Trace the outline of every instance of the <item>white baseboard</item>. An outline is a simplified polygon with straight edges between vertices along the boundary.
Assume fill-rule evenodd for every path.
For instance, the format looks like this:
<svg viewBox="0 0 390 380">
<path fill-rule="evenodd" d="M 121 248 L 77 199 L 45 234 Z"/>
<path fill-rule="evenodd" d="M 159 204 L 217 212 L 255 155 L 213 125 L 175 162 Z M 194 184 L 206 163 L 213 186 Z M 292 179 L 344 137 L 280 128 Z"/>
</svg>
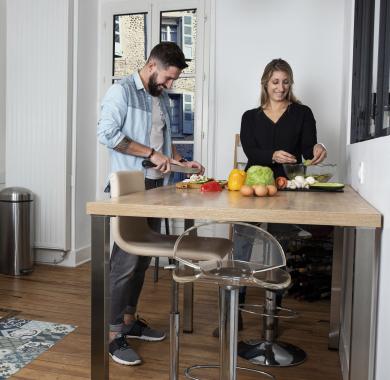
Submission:
<svg viewBox="0 0 390 380">
<path fill-rule="evenodd" d="M 35 254 L 34 261 L 38 263 L 61 266 L 68 267 L 76 267 L 88 261 L 90 261 L 91 257 L 91 247 L 87 246 L 76 250 L 67 251 L 65 252 L 60 250 L 46 249 L 38 248 L 33 250 Z"/>
</svg>

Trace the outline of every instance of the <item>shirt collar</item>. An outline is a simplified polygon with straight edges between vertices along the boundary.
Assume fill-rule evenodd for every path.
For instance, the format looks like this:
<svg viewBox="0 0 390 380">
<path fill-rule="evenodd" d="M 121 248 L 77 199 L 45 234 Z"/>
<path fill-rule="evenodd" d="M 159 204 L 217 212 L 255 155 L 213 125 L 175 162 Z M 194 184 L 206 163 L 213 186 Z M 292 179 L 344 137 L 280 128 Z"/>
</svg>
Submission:
<svg viewBox="0 0 390 380">
<path fill-rule="evenodd" d="M 141 79 L 138 71 L 137 70 L 134 74 L 134 79 L 136 86 L 137 90 L 140 90 L 145 89 Z"/>
</svg>

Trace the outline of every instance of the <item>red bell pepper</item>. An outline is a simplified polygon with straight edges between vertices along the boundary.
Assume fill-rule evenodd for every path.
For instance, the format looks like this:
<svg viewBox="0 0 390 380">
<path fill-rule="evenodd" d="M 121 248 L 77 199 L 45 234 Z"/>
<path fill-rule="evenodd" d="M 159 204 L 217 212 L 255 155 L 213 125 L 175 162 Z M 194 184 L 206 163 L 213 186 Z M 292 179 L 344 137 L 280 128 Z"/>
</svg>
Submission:
<svg viewBox="0 0 390 380">
<path fill-rule="evenodd" d="M 210 181 L 201 185 L 200 190 L 202 192 L 215 192 L 222 191 L 222 187 L 221 186 L 218 182 L 214 181 Z"/>
</svg>

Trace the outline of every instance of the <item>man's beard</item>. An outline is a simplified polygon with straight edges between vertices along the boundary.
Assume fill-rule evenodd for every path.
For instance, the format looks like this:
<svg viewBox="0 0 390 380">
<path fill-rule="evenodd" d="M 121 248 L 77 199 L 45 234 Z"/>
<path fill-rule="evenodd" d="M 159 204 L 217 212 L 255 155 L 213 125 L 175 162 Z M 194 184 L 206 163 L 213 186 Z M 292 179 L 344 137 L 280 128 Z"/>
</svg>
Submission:
<svg viewBox="0 0 390 380">
<path fill-rule="evenodd" d="M 152 96 L 156 97 L 160 96 L 163 91 L 163 88 L 159 87 L 159 86 L 156 81 L 157 74 L 155 71 L 150 77 L 148 83 L 148 91 Z"/>
</svg>

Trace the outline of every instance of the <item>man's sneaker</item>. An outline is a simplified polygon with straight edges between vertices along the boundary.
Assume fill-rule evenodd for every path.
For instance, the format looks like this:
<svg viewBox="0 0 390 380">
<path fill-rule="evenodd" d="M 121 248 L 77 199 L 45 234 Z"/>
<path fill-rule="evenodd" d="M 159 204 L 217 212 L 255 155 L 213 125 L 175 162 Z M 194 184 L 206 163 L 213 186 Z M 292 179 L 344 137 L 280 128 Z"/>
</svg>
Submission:
<svg viewBox="0 0 390 380">
<path fill-rule="evenodd" d="M 124 336 L 122 335 L 114 339 L 109 345 L 109 354 L 114 361 L 120 364 L 125 365 L 136 365 L 141 363 L 141 360 L 137 353 L 131 348 L 129 346 Z"/>
<path fill-rule="evenodd" d="M 164 340 L 166 336 L 164 332 L 153 329 L 147 325 L 146 321 L 138 318 L 135 321 L 128 325 L 124 324 L 123 326 L 122 333 L 126 338 L 133 338 L 148 341 L 159 341 Z"/>
</svg>

